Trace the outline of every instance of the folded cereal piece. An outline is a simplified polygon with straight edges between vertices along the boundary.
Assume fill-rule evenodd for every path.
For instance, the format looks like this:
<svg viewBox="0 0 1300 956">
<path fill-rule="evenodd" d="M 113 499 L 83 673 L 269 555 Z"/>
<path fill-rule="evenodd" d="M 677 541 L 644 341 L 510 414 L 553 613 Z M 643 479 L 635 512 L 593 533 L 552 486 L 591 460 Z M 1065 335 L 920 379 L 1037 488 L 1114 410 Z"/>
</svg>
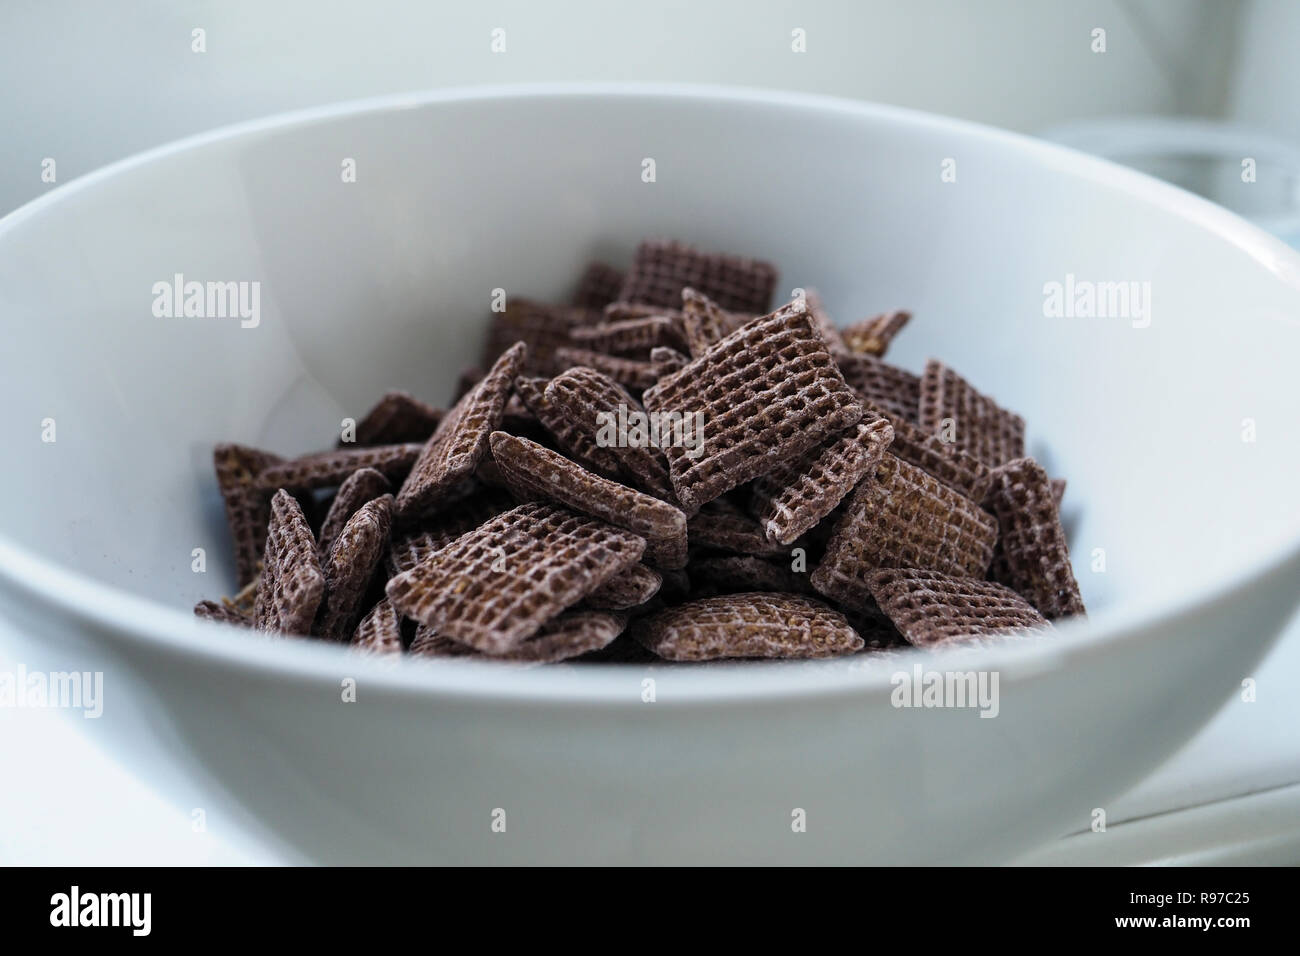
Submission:
<svg viewBox="0 0 1300 956">
<path fill-rule="evenodd" d="M 625 279 L 625 274 L 614 267 L 599 261 L 593 261 L 588 265 L 580 279 L 578 286 L 573 298 L 573 305 L 581 309 L 600 310 L 617 298 Z"/>
<path fill-rule="evenodd" d="M 361 468 L 351 474 L 339 488 L 330 506 L 317 537 L 318 549 L 323 561 L 329 554 L 332 544 L 348 521 L 362 505 L 390 492 L 392 488 L 390 482 L 379 472 L 372 468 Z"/>
<path fill-rule="evenodd" d="M 501 426 L 506 401 L 524 358 L 525 346 L 518 342 L 502 354 L 484 379 L 459 400 L 423 448 L 396 498 L 397 513 L 405 518 L 425 512 L 447 497 L 453 488 L 471 476 L 486 453 L 490 433 Z"/>
<path fill-rule="evenodd" d="M 682 289 L 682 326 L 691 358 L 698 358 L 733 330 L 726 314 L 716 302 L 690 287 Z"/>
<path fill-rule="evenodd" d="M 575 327 L 595 324 L 601 320 L 601 311 L 561 305 L 548 305 L 524 298 L 512 297 L 507 300 L 505 311 L 492 314 L 488 339 L 483 355 L 483 365 L 490 368 L 509 348 L 521 341 L 526 347 L 519 373 L 538 375 L 550 375 L 566 366 L 556 367 L 555 350 L 571 344 L 570 334 Z"/>
<path fill-rule="evenodd" d="M 682 511 L 669 503 L 594 474 L 560 455 L 528 440 L 496 431 L 491 437 L 492 454 L 508 485 L 517 492 L 550 500 L 623 528 L 646 539 L 648 560 L 665 568 L 679 568 L 685 566 L 687 554 L 687 519 Z"/>
<path fill-rule="evenodd" d="M 399 480 L 407 475 L 420 455 L 421 447 L 417 442 L 369 447 L 352 447 L 310 454 L 271 465 L 263 470 L 257 477 L 257 486 L 269 493 L 282 488 L 292 491 L 307 491 L 341 485 L 352 473 L 364 468 L 374 469 L 390 480 Z"/>
<path fill-rule="evenodd" d="M 784 462 L 754 482 L 751 506 L 767 539 L 787 546 L 818 524 L 848 495 L 864 476 L 874 471 L 893 439 L 894 429 L 886 419 L 868 413 L 868 417 L 844 434 L 830 437 L 798 459 Z"/>
<path fill-rule="evenodd" d="M 979 506 L 929 475 L 887 452 L 873 476 L 866 477 L 854 493 L 829 542 L 823 559 L 811 577 L 817 591 L 849 607 L 860 607 L 869 594 L 866 578 L 869 571 L 894 567 L 920 567 L 955 575 L 983 577 L 989 566 L 997 536 L 997 523 Z"/>
<path fill-rule="evenodd" d="M 550 379 L 521 377 L 515 381 L 516 394 L 533 413 L 561 450 L 589 470 L 608 478 L 616 478 L 621 472 L 619 460 L 612 450 L 597 446 L 595 429 L 575 424 L 562 409 L 556 406 L 545 397 L 545 391 Z"/>
<path fill-rule="evenodd" d="M 257 579 L 270 512 L 271 492 L 258 487 L 257 476 L 267 469 L 284 461 L 278 456 L 246 446 L 223 442 L 214 448 L 214 466 L 218 487 L 223 498 L 235 555 L 237 583 L 242 587 Z"/>
<path fill-rule="evenodd" d="M 883 357 L 892 340 L 911 318 L 911 312 L 897 310 L 884 313 L 861 320 L 841 330 L 841 337 L 847 348 L 854 353 L 878 357 Z"/>
<path fill-rule="evenodd" d="M 362 505 L 346 523 L 334 541 L 323 565 L 325 592 L 319 608 L 313 633 L 328 640 L 343 641 L 350 637 L 363 610 L 361 603 L 388 546 L 392 517 L 393 497 L 386 494 Z"/>
<path fill-rule="evenodd" d="M 868 402 L 868 411 L 887 419 L 893 427 L 894 435 L 889 451 L 897 457 L 920 468 L 972 500 L 982 501 L 992 481 L 990 469 L 976 458 L 958 448 L 952 443 L 942 441 L 939 436 L 928 433 L 913 423 Z"/>
<path fill-rule="evenodd" d="M 686 345 L 680 322 L 662 314 L 607 322 L 595 325 L 578 327 L 572 330 L 571 338 L 575 347 L 602 352 L 611 355 L 638 355 L 660 346 L 680 348 Z"/>
<path fill-rule="evenodd" d="M 586 367 L 575 367 L 552 379 L 545 392 L 547 401 L 564 413 L 573 425 L 595 436 L 597 444 L 617 458 L 622 472 L 641 489 L 662 498 L 673 498 L 673 493 L 664 452 L 654 444 L 648 428 L 636 429 L 639 423 L 648 423 L 643 406 L 618 383 L 600 372 Z"/>
<path fill-rule="evenodd" d="M 850 387 L 864 400 L 884 410 L 892 417 L 897 417 L 914 423 L 919 421 L 919 407 L 921 387 L 920 377 L 867 354 L 841 354 L 836 357 L 839 368 Z"/>
<path fill-rule="evenodd" d="M 644 539 L 611 525 L 549 504 L 529 503 L 498 516 L 443 547 L 415 567 L 389 580 L 386 594 L 400 614 L 436 629 L 438 633 L 488 654 L 501 655 L 514 650 L 552 618 L 596 590 L 614 576 L 639 561 L 645 549 Z"/>
<path fill-rule="evenodd" d="M 925 647 L 969 637 L 1049 627 L 1047 620 L 1017 593 L 999 584 L 967 577 L 957 577 L 930 570 L 910 568 L 892 568 L 868 573 L 867 578 L 868 589 L 881 608 L 911 645 Z"/>
<path fill-rule="evenodd" d="M 726 337 L 678 372 L 663 378 L 643 395 L 648 409 L 659 415 L 703 417 L 703 441 L 693 449 L 674 443 L 665 448 L 676 497 L 689 511 L 775 468 L 783 461 L 800 457 L 830 436 L 853 426 L 863 415 L 863 406 L 844 380 L 808 316 L 788 306 L 752 322 Z"/>
<path fill-rule="evenodd" d="M 399 444 L 411 442 L 424 443 L 433 433 L 445 413 L 442 409 L 435 408 L 402 391 L 389 391 L 383 395 L 379 402 L 356 424 L 354 445 L 361 446 Z M 351 444 L 340 440 L 339 447 L 344 448 Z"/>
<path fill-rule="evenodd" d="M 272 497 L 265 549 L 264 566 L 257 592 L 255 607 L 256 629 L 295 635 L 308 635 L 324 595 L 325 579 L 317 554 L 315 539 L 298 503 L 287 491 L 279 490 Z"/>
<path fill-rule="evenodd" d="M 650 353 L 650 360 L 655 366 L 658 377 L 662 378 L 683 368 L 690 361 L 689 357 L 672 348 L 664 347 L 654 347 Z"/>
<path fill-rule="evenodd" d="M 363 653 L 379 655 L 399 655 L 403 653 L 403 646 L 401 630 L 401 619 L 388 599 L 384 598 L 374 605 L 360 622 L 351 637 L 350 645 L 353 649 Z"/>
<path fill-rule="evenodd" d="M 933 359 L 927 362 L 921 381 L 918 420 L 922 429 L 931 434 L 942 434 L 945 426 L 950 422 L 953 444 L 991 467 L 1024 457 L 1024 420 L 1018 415 L 1002 408 L 991 399 L 974 390 L 968 382 L 950 368 Z"/>
<path fill-rule="evenodd" d="M 983 505 L 996 516 L 1005 569 L 1000 571 L 1005 577 L 1002 581 L 1025 598 L 1048 619 L 1084 614 L 1085 609 L 1070 562 L 1067 544 L 1051 483 L 1042 467 L 1032 459 L 1022 458 L 994 468 L 992 486 Z"/>
<path fill-rule="evenodd" d="M 562 368 L 571 370 L 575 367 L 585 367 L 598 371 L 621 386 L 640 391 L 658 382 L 658 374 L 655 364 L 649 361 L 607 354 L 589 349 L 565 347 L 556 349 L 555 356 L 557 371 Z"/>
<path fill-rule="evenodd" d="M 721 254 L 705 254 L 681 243 L 670 241 L 648 241 L 640 243 L 618 300 L 675 308 L 680 304 L 682 288 L 690 287 L 714 300 L 725 310 L 761 314 L 768 311 L 776 281 L 776 270 L 771 264 L 757 260 Z"/>
<path fill-rule="evenodd" d="M 660 657 L 677 661 L 698 661 L 728 658 L 806 658 L 829 657 L 857 652 L 864 643 L 842 614 L 813 599 L 795 595 L 764 592 L 747 592 L 700 599 L 674 607 L 633 623 L 632 636 Z"/>
<path fill-rule="evenodd" d="M 663 578 L 658 572 L 642 564 L 636 564 L 608 581 L 585 599 L 586 606 L 593 609 L 618 611 L 631 609 L 644 604 L 657 594 L 663 583 Z"/>
</svg>

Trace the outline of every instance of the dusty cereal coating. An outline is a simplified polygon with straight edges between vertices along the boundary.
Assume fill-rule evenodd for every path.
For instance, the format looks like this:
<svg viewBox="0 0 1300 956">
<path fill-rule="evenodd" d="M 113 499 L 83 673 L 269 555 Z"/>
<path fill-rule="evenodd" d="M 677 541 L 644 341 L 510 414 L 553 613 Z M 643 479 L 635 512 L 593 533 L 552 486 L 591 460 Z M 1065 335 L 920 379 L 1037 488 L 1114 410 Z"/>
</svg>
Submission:
<svg viewBox="0 0 1300 956">
<path fill-rule="evenodd" d="M 595 428 L 589 429 L 571 421 L 566 413 L 547 399 L 544 393 L 550 379 L 538 378 L 518 378 L 515 383 L 516 393 L 535 415 L 542 426 L 554 440 L 556 445 L 570 457 L 591 471 L 607 478 L 617 478 L 621 473 L 619 459 L 611 450 L 597 446 Z"/>
<path fill-rule="evenodd" d="M 625 279 L 625 273 L 617 268 L 600 261 L 592 261 L 586 268 L 580 279 L 571 304 L 581 309 L 592 310 L 600 310 L 617 298 Z"/>
<path fill-rule="evenodd" d="M 603 315 L 599 310 L 560 305 L 549 305 L 518 297 L 508 297 L 505 311 L 492 314 L 488 339 L 483 355 L 482 366 L 491 368 L 505 352 L 520 341 L 527 347 L 517 374 L 551 375 L 564 366 L 557 367 L 555 350 L 571 344 L 570 333 L 575 327 L 598 323 Z"/>
<path fill-rule="evenodd" d="M 691 597 L 700 597 L 721 593 L 765 591 L 799 594 L 813 594 L 808 574 L 792 571 L 789 560 L 771 560 L 749 555 L 699 557 L 692 561 L 688 569 Z"/>
<path fill-rule="evenodd" d="M 897 457 L 920 468 L 963 495 L 976 501 L 982 501 L 991 484 L 992 478 L 989 467 L 951 443 L 942 441 L 937 435 L 929 434 L 913 423 L 890 413 L 868 402 L 867 407 L 870 413 L 886 418 L 894 429 L 894 438 L 888 450 Z"/>
<path fill-rule="evenodd" d="M 883 357 L 893 339 L 911 319 L 911 312 L 896 310 L 869 317 L 852 324 L 840 331 L 842 340 L 848 350 L 854 353 L 878 357 Z"/>
<path fill-rule="evenodd" d="M 459 400 L 423 448 L 396 498 L 397 513 L 405 519 L 426 512 L 446 498 L 457 485 L 471 476 L 487 452 L 489 435 L 501 426 L 506 400 L 526 355 L 524 343 L 517 343 L 502 354 L 484 379 Z"/>
<path fill-rule="evenodd" d="M 662 346 L 653 348 L 650 353 L 650 361 L 655 365 L 658 376 L 662 378 L 679 370 L 689 363 L 690 357 L 672 348 Z"/>
<path fill-rule="evenodd" d="M 658 593 L 663 583 L 661 574 L 643 564 L 636 564 L 612 578 L 585 599 L 584 604 L 591 609 L 615 611 L 627 610 L 644 604 Z"/>
<path fill-rule="evenodd" d="M 686 344 L 680 322 L 668 316 L 654 315 L 644 317 L 605 322 L 595 325 L 574 328 L 570 335 L 574 347 L 602 352 L 612 355 L 641 356 L 656 347 L 682 348 Z"/>
<path fill-rule="evenodd" d="M 639 392 L 655 384 L 659 380 L 656 366 L 649 360 L 610 355 L 590 349 L 567 347 L 556 349 L 556 367 L 571 370 L 575 367 L 584 367 L 595 370 L 622 386 Z"/>
<path fill-rule="evenodd" d="M 912 373 L 866 354 L 840 354 L 836 358 L 844 379 L 863 401 L 876 405 L 891 416 L 913 423 L 919 422 L 919 409 L 921 386 L 920 378 Z"/>
<path fill-rule="evenodd" d="M 633 413 L 644 414 L 643 406 L 620 384 L 598 371 L 588 367 L 575 367 L 552 379 L 545 392 L 547 401 L 562 412 L 574 426 L 589 431 L 600 442 L 602 416 L 609 415 L 616 424 L 627 419 Z M 617 459 L 624 476 L 642 490 L 665 499 L 674 498 L 664 451 L 647 443 L 636 441 L 626 432 L 616 430 L 613 442 L 603 449 L 612 453 Z M 625 412 L 621 420 L 619 413 L 620 407 Z"/>
<path fill-rule="evenodd" d="M 855 425 L 864 413 L 862 403 L 849 388 L 807 315 L 786 307 L 751 322 L 712 346 L 707 352 L 645 392 L 644 399 L 650 411 L 690 416 L 702 413 L 704 424 L 702 450 L 694 459 L 680 443 L 664 448 L 677 498 L 688 512 L 810 450 L 828 437 Z"/>
<path fill-rule="evenodd" d="M 744 513 L 716 507 L 712 502 L 688 520 L 688 540 L 691 550 L 718 550 L 741 554 L 768 556 L 789 556 L 790 546 L 769 539 L 758 521 Z"/>
<path fill-rule="evenodd" d="M 998 571 L 1006 576 L 1001 582 L 1020 594 L 1048 619 L 1085 614 L 1085 609 L 1070 562 L 1067 543 L 1050 481 L 1041 466 L 1031 458 L 1021 458 L 994 468 L 992 487 L 983 504 L 996 517 L 1005 568 Z"/>
<path fill-rule="evenodd" d="M 280 489 L 272 498 L 265 550 L 264 564 L 255 604 L 255 622 L 257 629 L 293 635 L 309 635 L 325 591 L 325 579 L 316 550 L 316 542 L 299 504 L 287 491 Z"/>
<path fill-rule="evenodd" d="M 332 545 L 348 521 L 362 505 L 392 491 L 391 483 L 379 472 L 372 468 L 361 468 L 351 474 L 339 488 L 330 506 L 317 537 L 318 549 L 323 561 L 329 554 Z"/>
<path fill-rule="evenodd" d="M 236 608 L 225 604 L 208 600 L 204 600 L 197 603 L 194 608 L 195 615 L 202 619 L 243 627 L 254 627 L 254 622 L 249 616 L 242 613 Z"/>
<path fill-rule="evenodd" d="M 646 539 L 648 557 L 655 563 L 672 568 L 685 566 L 687 522 L 684 512 L 669 503 L 589 472 L 580 465 L 531 441 L 497 431 L 491 437 L 492 455 L 509 486 L 522 497 L 539 496 L 630 531 Z"/>
<path fill-rule="evenodd" d="M 310 454 L 269 466 L 258 475 L 257 484 L 261 488 L 270 492 L 281 488 L 293 491 L 307 491 L 340 485 L 349 475 L 362 468 L 371 468 L 393 481 L 404 479 L 420 455 L 421 447 L 417 442 L 369 447 L 353 447 Z"/>
<path fill-rule="evenodd" d="M 235 554 L 237 583 L 243 587 L 256 580 L 262 556 L 273 488 L 267 491 L 258 485 L 256 476 L 283 461 L 279 456 L 246 446 L 230 443 L 222 443 L 215 446 L 213 455 L 216 480 L 223 499 Z"/>
<path fill-rule="evenodd" d="M 788 546 L 828 516 L 865 476 L 876 468 L 893 439 L 894 429 L 886 419 L 868 413 L 868 418 L 841 436 L 832 436 L 797 460 L 785 461 L 753 483 L 751 507 L 767 539 Z"/>
<path fill-rule="evenodd" d="M 643 303 L 674 308 L 680 304 L 682 288 L 690 287 L 716 301 L 724 310 L 759 314 L 768 312 L 776 282 L 776 270 L 770 263 L 731 255 L 702 253 L 684 244 L 672 241 L 650 240 L 639 245 L 618 299 L 625 302 Z"/>
<path fill-rule="evenodd" d="M 936 571 L 910 568 L 892 568 L 868 573 L 867 589 L 910 645 L 925 647 L 969 637 L 1050 627 L 1047 620 L 1017 593 L 997 583 L 944 574 Z"/>
<path fill-rule="evenodd" d="M 835 528 L 822 560 L 812 576 L 812 584 L 820 593 L 848 607 L 859 607 L 870 594 L 865 581 L 868 572 L 889 567 L 922 567 L 950 574 L 982 578 L 990 565 L 998 524 L 978 504 L 954 491 L 930 475 L 887 452 L 873 475 L 863 479 Z"/>
<path fill-rule="evenodd" d="M 324 597 L 318 612 L 313 633 L 328 640 L 343 641 L 349 638 L 363 609 L 361 604 L 388 545 L 392 519 L 393 497 L 385 495 L 362 505 L 347 522 L 332 545 L 323 566 L 326 587 Z"/>
<path fill-rule="evenodd" d="M 409 570 L 452 541 L 498 515 L 510 510 L 516 503 L 511 494 L 496 488 L 480 486 L 466 496 L 445 504 L 441 509 L 412 523 L 403 524 L 392 531 L 386 568 L 392 576 Z"/>
<path fill-rule="evenodd" d="M 431 436 L 445 414 L 444 410 L 432 406 L 402 391 L 387 391 L 376 404 L 356 425 L 355 442 L 349 443 L 339 440 L 338 447 L 385 445 L 415 442 L 422 444 Z"/>
<path fill-rule="evenodd" d="M 745 592 L 700 599 L 674 607 L 633 623 L 631 633 L 645 648 L 670 661 L 698 661 L 731 658 L 811 658 L 839 656 L 860 651 L 865 644 L 843 615 L 818 601 L 798 595 L 763 592 Z"/>
<path fill-rule="evenodd" d="M 385 598 L 374 605 L 358 624 L 351 638 L 350 647 L 363 653 L 379 655 L 400 655 L 404 652 L 401 631 L 401 619 L 388 599 Z"/>
<path fill-rule="evenodd" d="M 643 538 L 604 522 L 549 504 L 531 503 L 518 506 L 458 538 L 410 570 L 388 581 L 387 595 L 401 614 L 436 629 L 439 633 L 490 655 L 508 654 L 550 620 L 641 559 L 646 546 Z"/>
<path fill-rule="evenodd" d="M 946 421 L 951 420 L 955 447 L 969 453 L 991 468 L 1025 456 L 1024 437 L 1025 423 L 1021 416 L 1002 408 L 990 398 L 978 392 L 962 377 L 941 362 L 932 359 L 927 362 L 921 381 L 918 422 L 923 430 L 931 434 L 939 434 Z"/>
</svg>

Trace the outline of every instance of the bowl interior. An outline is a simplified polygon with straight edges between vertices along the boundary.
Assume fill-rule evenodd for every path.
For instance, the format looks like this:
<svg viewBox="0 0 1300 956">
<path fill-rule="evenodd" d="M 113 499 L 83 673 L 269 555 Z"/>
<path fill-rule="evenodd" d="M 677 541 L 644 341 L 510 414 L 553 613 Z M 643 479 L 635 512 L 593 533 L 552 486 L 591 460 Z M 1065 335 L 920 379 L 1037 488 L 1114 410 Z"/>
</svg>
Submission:
<svg viewBox="0 0 1300 956">
<path fill-rule="evenodd" d="M 1211 206 L 1104 164 L 986 130 L 908 113 L 793 97 L 622 91 L 434 96 L 347 108 L 256 126 L 128 163 L 0 222 L 0 299 L 7 335 L 0 371 L 9 408 L 0 425 L 8 457 L 0 491 L 8 505 L 0 533 L 42 557 L 180 610 L 233 589 L 229 541 L 211 467 L 212 444 L 233 439 L 288 455 L 332 446 L 343 417 L 359 418 L 388 387 L 445 404 L 461 367 L 477 363 L 492 292 L 562 301 L 590 258 L 625 264 L 639 238 L 658 235 L 772 260 L 781 269 L 780 296 L 813 286 L 841 322 L 893 307 L 915 312 L 888 359 L 915 371 L 933 354 L 1028 420 L 1030 452 L 1069 483 L 1063 510 L 1083 595 L 1094 615 L 1134 603 L 1184 599 L 1299 533 L 1291 497 L 1300 451 L 1291 439 L 1300 409 L 1292 364 L 1300 349 L 1300 295 L 1295 257 Z M 158 288 L 183 281 L 247 283 L 257 319 L 157 316 Z M 206 571 L 194 571 L 193 549 L 206 550 Z M 654 160 L 654 182 L 643 182 L 644 160 Z"/>
</svg>

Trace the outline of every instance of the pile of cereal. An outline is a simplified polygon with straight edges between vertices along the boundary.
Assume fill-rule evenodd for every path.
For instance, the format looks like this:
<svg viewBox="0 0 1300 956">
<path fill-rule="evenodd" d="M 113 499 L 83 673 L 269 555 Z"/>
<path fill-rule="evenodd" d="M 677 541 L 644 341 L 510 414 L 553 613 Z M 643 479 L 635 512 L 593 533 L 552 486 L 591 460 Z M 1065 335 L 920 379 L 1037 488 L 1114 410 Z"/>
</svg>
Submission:
<svg viewBox="0 0 1300 956">
<path fill-rule="evenodd" d="M 881 359 L 910 314 L 892 311 L 838 330 L 812 292 L 770 312 L 777 271 L 766 262 L 694 250 L 676 242 L 646 241 L 626 273 L 599 262 L 588 267 L 570 306 L 513 299 L 493 317 L 482 369 L 466 370 L 452 408 L 442 411 L 400 391 L 385 394 L 335 449 L 291 460 L 240 445 L 219 445 L 213 456 L 233 539 L 240 595 L 195 607 L 201 618 L 346 644 L 368 653 L 539 662 L 831 657 L 907 644 L 925 646 L 981 635 L 1046 628 L 1052 619 L 1084 613 L 1057 510 L 1064 487 L 1024 453 L 1024 422 L 936 360 L 918 376 Z"/>
</svg>

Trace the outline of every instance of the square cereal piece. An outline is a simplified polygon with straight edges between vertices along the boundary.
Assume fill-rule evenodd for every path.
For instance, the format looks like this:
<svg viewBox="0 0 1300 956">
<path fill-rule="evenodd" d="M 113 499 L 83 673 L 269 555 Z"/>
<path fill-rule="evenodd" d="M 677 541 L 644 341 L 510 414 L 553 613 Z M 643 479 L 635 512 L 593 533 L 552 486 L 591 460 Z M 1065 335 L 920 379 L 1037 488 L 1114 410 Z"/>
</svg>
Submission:
<svg viewBox="0 0 1300 956">
<path fill-rule="evenodd" d="M 992 486 L 983 505 L 997 517 L 1001 555 L 998 571 L 1000 580 L 1023 596 L 1048 619 L 1085 614 L 1085 609 L 1072 568 L 1052 483 L 1041 466 L 1031 458 L 1021 458 L 994 468 Z"/>
<path fill-rule="evenodd" d="M 527 348 L 521 372 L 526 374 L 551 375 L 567 366 L 556 367 L 555 349 L 572 345 L 570 334 L 574 328 L 599 323 L 603 314 L 597 309 L 587 309 L 563 305 L 551 305 L 520 297 L 508 297 L 504 312 L 492 312 L 488 338 L 483 355 L 483 367 L 490 367 L 516 342 L 523 342 Z"/>
<path fill-rule="evenodd" d="M 915 646 L 926 647 L 971 637 L 1045 628 L 1050 626 L 1045 618 L 1018 594 L 999 584 L 967 577 L 957 577 L 930 570 L 909 568 L 892 568 L 868 573 L 867 586 L 880 608 L 909 643 Z"/>
<path fill-rule="evenodd" d="M 871 415 L 852 429 L 840 435 L 832 436 L 800 458 L 783 463 L 754 482 L 750 506 L 769 540 L 789 545 L 831 513 L 862 479 L 876 468 L 893 439 L 894 429 L 886 419 Z"/>
<path fill-rule="evenodd" d="M 266 541 L 264 566 L 255 601 L 255 622 L 258 630 L 301 636 L 309 635 L 325 592 L 325 578 L 317 553 L 316 540 L 297 501 L 287 491 L 279 490 L 272 498 Z"/>
<path fill-rule="evenodd" d="M 640 560 L 645 548 L 644 539 L 606 523 L 550 504 L 528 503 L 496 517 L 448 544 L 411 569 L 389 580 L 386 595 L 400 613 L 436 630 L 438 634 L 492 655 L 508 654 L 553 618 Z"/>
<path fill-rule="evenodd" d="M 660 415 L 703 416 L 702 441 L 692 450 L 679 443 L 665 448 L 672 484 L 679 500 L 688 512 L 808 451 L 829 437 L 855 425 L 863 415 L 863 404 L 846 383 L 807 314 L 786 307 L 746 325 L 722 339 L 680 371 L 662 379 L 643 396 L 647 409 Z"/>
<path fill-rule="evenodd" d="M 962 377 L 941 362 L 933 359 L 927 362 L 921 381 L 918 418 L 921 429 L 930 434 L 941 434 L 947 423 L 951 422 L 954 445 L 991 467 L 1024 457 L 1025 444 L 1024 440 L 1025 424 L 1021 416 L 1002 408 L 994 401 L 978 392 Z"/>
<path fill-rule="evenodd" d="M 997 534 L 997 522 L 975 502 L 963 496 L 920 469 L 886 452 L 874 475 L 862 480 L 835 528 L 822 561 L 811 577 L 817 591 L 849 607 L 861 607 L 868 597 L 867 574 L 878 569 L 894 567 L 919 567 L 948 573 L 982 578 L 990 565 Z"/>
<path fill-rule="evenodd" d="M 862 399 L 885 410 L 891 416 L 915 423 L 919 421 L 919 407 L 921 391 L 921 379 L 912 373 L 870 355 L 845 353 L 836 356 L 840 371 L 848 384 Z"/>
<path fill-rule="evenodd" d="M 776 281 L 776 270 L 769 262 L 722 254 L 705 254 L 677 241 L 643 241 L 638 248 L 619 297 L 621 301 L 674 308 L 680 307 L 682 290 L 690 287 L 715 301 L 723 310 L 763 314 L 769 310 Z"/>
<path fill-rule="evenodd" d="M 760 592 L 745 592 L 705 598 L 674 607 L 635 622 L 631 635 L 649 650 L 670 661 L 696 661 L 738 658 L 818 658 L 845 655 L 862 649 L 863 641 L 843 615 L 817 600 L 797 595 Z"/>
<path fill-rule="evenodd" d="M 599 261 L 592 261 L 586 268 L 580 279 L 572 304 L 580 309 L 599 310 L 618 298 L 619 293 L 625 280 L 625 273 L 615 267 Z"/>
</svg>

